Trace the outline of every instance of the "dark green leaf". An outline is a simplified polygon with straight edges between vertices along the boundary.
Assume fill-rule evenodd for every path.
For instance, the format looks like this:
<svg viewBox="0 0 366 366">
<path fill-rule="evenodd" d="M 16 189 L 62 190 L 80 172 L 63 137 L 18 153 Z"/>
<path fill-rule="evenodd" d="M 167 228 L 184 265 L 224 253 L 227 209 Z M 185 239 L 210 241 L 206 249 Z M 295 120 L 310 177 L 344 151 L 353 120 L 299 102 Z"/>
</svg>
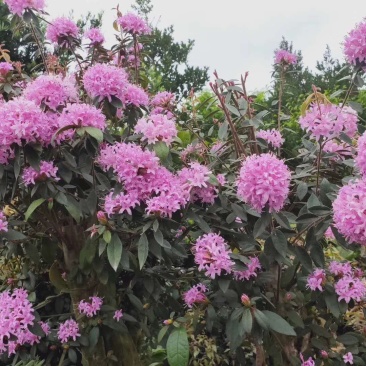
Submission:
<svg viewBox="0 0 366 366">
<path fill-rule="evenodd" d="M 189 346 L 187 334 L 185 328 L 181 327 L 174 330 L 169 336 L 166 347 L 167 351 L 167 358 L 170 366 L 187 366 L 189 361 Z"/>
<path fill-rule="evenodd" d="M 140 268 L 141 269 L 142 269 L 145 263 L 148 256 L 149 246 L 149 244 L 147 238 L 145 234 L 142 234 L 138 242 L 138 257 Z"/>
<path fill-rule="evenodd" d="M 46 201 L 43 197 L 32 202 L 28 208 L 25 214 L 25 221 L 27 221 L 32 214 L 42 203 Z"/>
<path fill-rule="evenodd" d="M 109 262 L 114 270 L 116 271 L 120 262 L 122 255 L 122 249 L 123 251 L 122 243 L 119 237 L 116 233 L 114 233 L 110 242 L 107 247 L 107 255 Z"/>
<path fill-rule="evenodd" d="M 296 336 L 296 333 L 293 328 L 287 321 L 277 314 L 273 312 L 265 310 L 263 312 L 268 320 L 270 329 L 281 334 L 292 336 Z"/>
</svg>

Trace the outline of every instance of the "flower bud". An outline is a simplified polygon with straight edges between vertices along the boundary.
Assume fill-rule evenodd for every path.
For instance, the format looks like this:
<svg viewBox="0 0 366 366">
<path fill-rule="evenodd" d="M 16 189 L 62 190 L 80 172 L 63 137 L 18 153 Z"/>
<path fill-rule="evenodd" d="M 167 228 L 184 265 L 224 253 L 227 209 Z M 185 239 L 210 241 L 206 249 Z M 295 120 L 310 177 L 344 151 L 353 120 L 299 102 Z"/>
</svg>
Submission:
<svg viewBox="0 0 366 366">
<path fill-rule="evenodd" d="M 105 225 L 106 225 L 108 221 L 106 215 L 103 211 L 98 211 L 97 214 L 97 218 L 100 224 Z"/>
<path fill-rule="evenodd" d="M 164 320 L 163 323 L 165 325 L 170 325 L 174 322 L 173 321 L 172 319 L 166 319 L 168 320 Z"/>
<path fill-rule="evenodd" d="M 251 301 L 248 295 L 244 294 L 242 294 L 241 297 L 241 301 L 244 306 L 249 307 L 251 306 Z"/>
<path fill-rule="evenodd" d="M 328 358 L 328 352 L 324 350 L 321 350 L 320 353 L 321 357 L 325 359 Z"/>
</svg>

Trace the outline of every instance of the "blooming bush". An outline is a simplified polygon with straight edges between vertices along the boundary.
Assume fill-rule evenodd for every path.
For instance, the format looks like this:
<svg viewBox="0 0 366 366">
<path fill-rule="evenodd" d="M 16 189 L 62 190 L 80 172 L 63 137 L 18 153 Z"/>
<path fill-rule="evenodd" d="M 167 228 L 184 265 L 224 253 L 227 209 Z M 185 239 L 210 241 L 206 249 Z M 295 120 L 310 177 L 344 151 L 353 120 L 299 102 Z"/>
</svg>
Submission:
<svg viewBox="0 0 366 366">
<path fill-rule="evenodd" d="M 239 84 L 216 77 L 211 87 L 222 118 L 206 130 L 197 123 L 195 105 L 188 108 L 167 90 L 152 96 L 149 86 L 149 74 L 144 72 L 144 59 L 138 55 L 151 30 L 146 21 L 131 13 L 123 15 L 117 10 L 115 27 L 122 31 L 116 46 L 107 51 L 102 45 L 104 38 L 98 29 L 91 29 L 83 36 L 89 40 L 85 50 L 79 39 L 79 28 L 69 19 L 61 18 L 50 22 L 46 35 L 56 45 L 52 63 L 61 65 L 66 54 L 73 67 L 49 68 L 44 48 L 40 47 L 45 73 L 20 80 L 13 75 L 13 62 L 2 63 L 0 82 L 17 84 L 19 95 L 5 91 L 0 106 L 0 192 L 1 200 L 0 223 L 1 250 L 0 263 L 0 355 L 2 365 L 42 360 L 51 365 L 222 365 L 337 365 L 366 363 L 364 303 L 366 295 L 364 248 L 366 242 L 364 137 L 357 113 L 346 97 L 341 104 L 333 104 L 315 86 L 301 108 L 302 115 L 297 124 L 305 131 L 297 159 L 288 159 L 282 148 L 281 117 L 277 129 L 264 130 L 262 116 L 246 91 L 246 75 Z M 346 54 L 356 74 L 361 74 L 363 27 L 359 25 L 346 39 Z M 17 21 L 38 26 L 34 19 L 45 4 L 40 1 L 7 2 Z M 277 51 L 275 61 L 283 76 L 297 61 L 296 55 Z"/>
</svg>

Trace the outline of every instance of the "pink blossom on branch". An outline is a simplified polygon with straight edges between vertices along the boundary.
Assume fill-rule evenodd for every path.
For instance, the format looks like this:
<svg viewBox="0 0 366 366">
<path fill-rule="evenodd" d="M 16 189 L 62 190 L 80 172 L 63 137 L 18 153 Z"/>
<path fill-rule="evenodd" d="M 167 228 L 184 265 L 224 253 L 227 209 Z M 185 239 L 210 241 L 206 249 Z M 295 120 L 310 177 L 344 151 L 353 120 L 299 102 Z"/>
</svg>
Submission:
<svg viewBox="0 0 366 366">
<path fill-rule="evenodd" d="M 360 138 L 358 140 L 357 145 L 358 143 L 357 151 L 357 155 L 355 159 L 356 166 L 358 167 L 362 175 L 365 176 L 366 172 L 366 132 L 364 132 Z"/>
<path fill-rule="evenodd" d="M 103 303 L 103 302 L 102 298 L 95 296 L 89 298 L 90 302 L 88 302 L 84 300 L 79 301 L 78 309 L 81 314 L 85 314 L 88 317 L 92 317 L 96 315 L 99 310 L 100 310 Z"/>
<path fill-rule="evenodd" d="M 128 75 L 124 69 L 109 65 L 100 63 L 88 68 L 84 75 L 83 80 L 84 85 L 85 89 L 90 97 L 94 98 L 98 97 L 100 101 L 106 98 L 111 101 L 113 96 L 121 100 L 123 99 L 123 95 L 128 85 Z"/>
<path fill-rule="evenodd" d="M 67 343 L 71 339 L 76 342 L 76 338 L 80 336 L 78 323 L 74 320 L 70 319 L 65 321 L 65 322 L 60 324 L 59 329 L 57 334 L 59 339 L 62 343 Z"/>
<path fill-rule="evenodd" d="M 275 51 L 275 64 L 279 64 L 283 63 L 284 64 L 296 64 L 297 62 L 297 55 L 285 50 L 280 49 L 280 50 Z"/>
<path fill-rule="evenodd" d="M 283 161 L 268 152 L 267 154 L 255 155 L 250 156 L 245 159 L 240 170 L 239 176 L 236 182 L 238 197 L 251 206 L 255 211 L 260 212 L 268 205 L 269 212 L 277 212 L 282 209 L 289 192 L 291 174 L 288 168 Z"/>
<path fill-rule="evenodd" d="M 164 91 L 156 94 L 151 100 L 151 105 L 154 107 L 159 107 L 167 109 L 171 109 L 174 105 L 175 101 L 175 95 L 170 92 Z"/>
<path fill-rule="evenodd" d="M 177 131 L 174 119 L 169 119 L 166 115 L 156 114 L 157 115 L 152 115 L 147 118 L 143 118 L 139 119 L 135 127 L 135 132 L 143 135 L 142 139 L 147 141 L 149 144 L 153 144 L 159 141 L 162 141 L 169 145 L 173 142 L 177 135 Z"/>
<path fill-rule="evenodd" d="M 126 14 L 122 16 L 117 19 L 118 24 L 120 24 L 121 28 L 126 32 L 136 35 L 147 35 L 151 33 L 151 29 L 148 25 L 144 19 L 132 13 L 126 13 Z"/>
<path fill-rule="evenodd" d="M 54 166 L 53 162 L 41 161 L 39 171 L 35 170 L 33 167 L 29 167 L 24 169 L 22 177 L 25 185 L 28 186 L 33 185 L 37 183 L 47 181 L 45 180 L 50 179 L 50 178 L 57 182 L 60 178 L 57 177 L 57 174 L 58 168 Z"/>
<path fill-rule="evenodd" d="M 365 210 L 366 194 L 366 182 L 362 180 L 345 185 L 339 190 L 338 195 L 333 204 L 334 217 L 333 215 L 334 225 L 345 238 L 351 242 L 357 243 L 361 245 L 366 245 L 366 214 Z"/>
<path fill-rule="evenodd" d="M 149 102 L 149 98 L 147 93 L 140 87 L 136 85 L 130 84 L 128 84 L 125 91 L 124 90 L 122 101 L 127 105 L 132 105 L 138 107 L 147 106 Z"/>
<path fill-rule="evenodd" d="M 10 71 L 14 70 L 14 68 L 12 64 L 8 62 L 0 62 L 0 75 L 4 76 L 10 72 Z"/>
<path fill-rule="evenodd" d="M 69 77 L 63 78 L 58 75 L 42 75 L 27 85 L 23 92 L 23 96 L 28 100 L 32 101 L 39 106 L 43 105 L 54 111 L 58 110 L 58 108 L 65 106 L 67 102 L 76 102 L 78 99 L 78 93 L 75 84 L 75 80 Z"/>
<path fill-rule="evenodd" d="M 307 283 L 306 287 L 310 289 L 312 291 L 317 291 L 315 290 L 323 291 L 323 286 L 326 280 L 326 275 L 324 270 L 322 269 L 315 269 L 313 273 L 309 275 L 307 279 Z"/>
<path fill-rule="evenodd" d="M 205 274 L 213 279 L 217 276 L 219 276 L 225 273 L 232 273 L 234 262 L 230 258 L 231 251 L 228 245 L 222 237 L 217 234 L 209 233 L 198 238 L 192 250 L 194 254 L 196 264 L 198 264 L 198 270 L 205 271 Z"/>
<path fill-rule="evenodd" d="M 9 10 L 12 14 L 16 14 L 21 17 L 26 9 L 43 10 L 45 6 L 45 1 L 43 0 L 4 0 L 4 3 L 8 5 L 9 9 Z"/>
<path fill-rule="evenodd" d="M 8 230 L 8 223 L 7 219 L 5 215 L 1 210 L 0 212 L 0 232 L 7 232 Z"/>
<path fill-rule="evenodd" d="M 284 140 L 281 134 L 278 130 L 272 129 L 270 130 L 259 130 L 256 135 L 257 138 L 261 138 L 268 142 L 267 143 L 272 145 L 272 147 L 280 148 L 283 144 Z"/>
<path fill-rule="evenodd" d="M 88 39 L 89 40 L 91 45 L 95 46 L 100 45 L 103 43 L 104 43 L 105 39 L 100 29 L 98 28 L 92 28 L 90 29 L 84 33 L 84 38 Z"/>
<path fill-rule="evenodd" d="M 365 67 L 366 55 L 366 21 L 365 21 L 359 23 L 345 38 L 344 47 L 344 51 L 346 59 L 349 63 L 354 65 L 361 64 Z"/>
<path fill-rule="evenodd" d="M 64 17 L 60 17 L 53 20 L 48 26 L 46 32 L 46 38 L 50 41 L 58 44 L 61 46 L 68 46 L 69 42 L 68 38 L 72 38 L 76 39 L 79 35 L 79 29 L 75 23 L 71 19 Z"/>
<path fill-rule="evenodd" d="M 300 353 L 300 357 L 302 364 L 301 362 L 301 366 L 315 366 L 315 363 L 311 356 L 305 361 L 304 357 L 303 357 L 302 353 Z"/>
<path fill-rule="evenodd" d="M 206 286 L 200 283 L 194 286 L 189 290 L 184 293 L 183 296 L 185 304 L 190 308 L 192 308 L 194 304 L 206 303 L 208 300 L 205 294 L 204 293 L 208 290 Z"/>
<path fill-rule="evenodd" d="M 253 277 L 257 277 L 257 272 L 261 269 L 261 265 L 258 258 L 256 257 L 251 257 L 246 265 L 247 269 L 243 271 L 238 271 L 234 270 L 234 276 L 236 280 L 248 280 Z"/>
<path fill-rule="evenodd" d="M 116 310 L 114 314 L 113 319 L 115 319 L 118 323 L 119 321 L 123 316 L 123 312 L 120 308 L 119 310 Z"/>
<path fill-rule="evenodd" d="M 348 275 L 349 276 L 344 276 L 335 283 L 334 287 L 336 292 L 338 296 L 338 301 L 345 300 L 348 304 L 352 299 L 356 302 L 360 302 L 365 296 L 366 292 L 366 287 L 362 280 Z"/>
</svg>

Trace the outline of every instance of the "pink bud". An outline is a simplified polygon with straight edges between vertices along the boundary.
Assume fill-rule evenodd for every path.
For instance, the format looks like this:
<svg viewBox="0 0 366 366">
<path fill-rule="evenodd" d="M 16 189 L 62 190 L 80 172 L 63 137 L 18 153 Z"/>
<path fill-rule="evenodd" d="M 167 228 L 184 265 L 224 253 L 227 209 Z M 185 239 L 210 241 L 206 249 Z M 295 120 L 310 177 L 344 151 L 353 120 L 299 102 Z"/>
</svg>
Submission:
<svg viewBox="0 0 366 366">
<path fill-rule="evenodd" d="M 163 323 L 165 325 L 170 325 L 174 322 L 173 321 L 172 319 L 166 319 L 168 320 L 164 320 Z"/>
<path fill-rule="evenodd" d="M 100 223 L 104 225 L 108 222 L 106 215 L 103 211 L 98 211 L 97 214 L 97 218 Z"/>
<path fill-rule="evenodd" d="M 328 352 L 324 350 L 321 350 L 320 353 L 321 357 L 324 358 L 328 358 Z"/>
<path fill-rule="evenodd" d="M 244 306 L 249 307 L 251 306 L 251 301 L 248 295 L 244 294 L 242 294 L 241 297 L 241 301 Z"/>
</svg>

